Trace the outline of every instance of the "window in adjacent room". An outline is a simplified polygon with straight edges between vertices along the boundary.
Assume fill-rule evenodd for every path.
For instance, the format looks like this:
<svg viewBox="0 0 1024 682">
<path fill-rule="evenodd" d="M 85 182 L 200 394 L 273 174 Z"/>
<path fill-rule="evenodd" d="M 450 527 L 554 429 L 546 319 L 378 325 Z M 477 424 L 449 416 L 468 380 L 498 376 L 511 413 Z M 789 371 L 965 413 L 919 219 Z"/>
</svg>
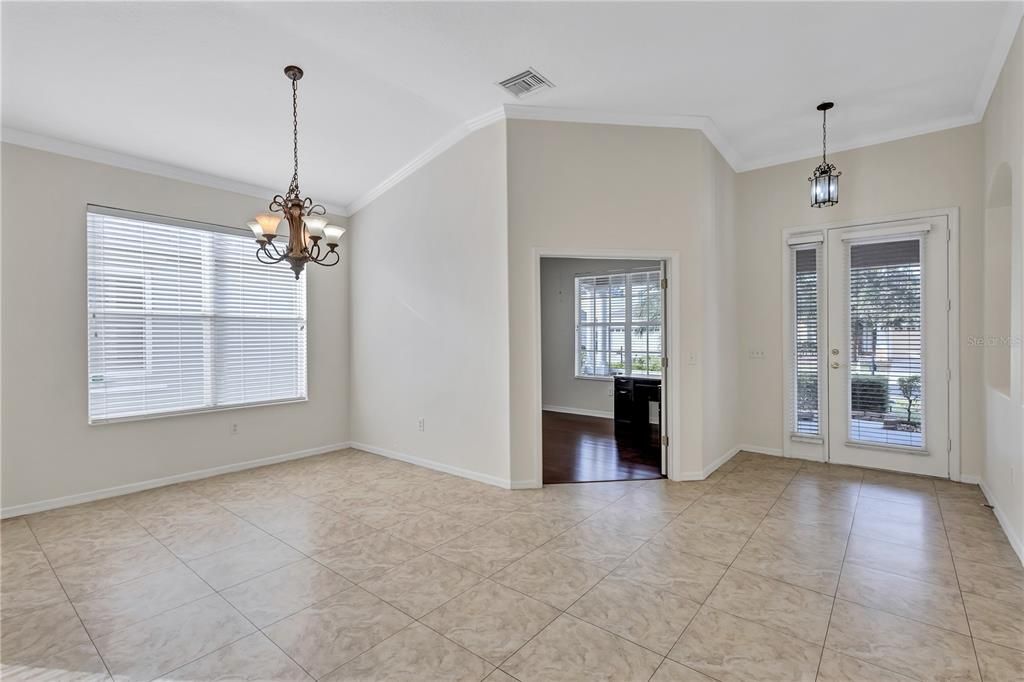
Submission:
<svg viewBox="0 0 1024 682">
<path fill-rule="evenodd" d="M 575 278 L 576 344 L 576 378 L 609 377 L 621 375 L 661 376 L 662 371 L 662 305 L 663 299 L 662 274 L 657 270 L 610 274 L 580 275 Z"/>
<path fill-rule="evenodd" d="M 257 262 L 249 231 L 90 206 L 87 213 L 88 384 L 89 423 L 306 399 L 306 278 L 296 280 L 287 265 L 269 266 Z"/>
</svg>

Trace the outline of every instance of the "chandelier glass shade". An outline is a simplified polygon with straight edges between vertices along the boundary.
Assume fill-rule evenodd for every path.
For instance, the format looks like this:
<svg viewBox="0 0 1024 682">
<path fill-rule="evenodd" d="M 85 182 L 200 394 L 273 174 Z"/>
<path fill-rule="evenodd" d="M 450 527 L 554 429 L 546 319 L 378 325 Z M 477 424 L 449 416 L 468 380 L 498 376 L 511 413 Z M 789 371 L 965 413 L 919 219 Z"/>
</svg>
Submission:
<svg viewBox="0 0 1024 682">
<path fill-rule="evenodd" d="M 293 174 L 287 193 L 274 197 L 269 206 L 269 213 L 259 215 L 247 224 L 255 236 L 258 246 L 256 256 L 259 261 L 269 265 L 287 260 L 297 280 L 308 262 L 324 266 L 333 266 L 340 262 L 340 254 L 337 249 L 345 229 L 327 222 L 325 208 L 308 197 L 302 197 L 299 189 L 298 170 L 297 82 L 303 77 L 303 70 L 296 66 L 289 66 L 283 71 L 292 83 L 293 125 Z M 282 221 L 288 226 L 288 244 L 280 249 L 276 242 Z"/>
<path fill-rule="evenodd" d="M 832 102 L 823 102 L 817 106 L 817 110 L 822 112 L 823 122 L 822 126 L 823 136 L 822 141 L 823 145 L 822 162 L 815 168 L 809 180 L 811 191 L 811 206 L 819 208 L 832 206 L 838 204 L 839 192 L 839 177 L 842 173 L 837 171 L 836 166 L 826 160 L 826 145 L 827 141 L 826 112 L 835 106 Z"/>
</svg>

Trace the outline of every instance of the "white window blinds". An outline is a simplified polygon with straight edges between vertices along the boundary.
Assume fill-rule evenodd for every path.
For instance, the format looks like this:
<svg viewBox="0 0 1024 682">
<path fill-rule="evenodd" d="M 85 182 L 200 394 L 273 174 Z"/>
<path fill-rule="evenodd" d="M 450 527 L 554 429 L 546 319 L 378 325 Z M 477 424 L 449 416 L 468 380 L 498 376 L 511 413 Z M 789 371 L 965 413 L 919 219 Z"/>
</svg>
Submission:
<svg viewBox="0 0 1024 682">
<path fill-rule="evenodd" d="M 850 331 L 849 366 L 850 416 L 849 437 L 850 441 L 918 448 L 924 447 L 923 430 L 922 303 L 921 237 L 904 240 L 848 244 L 849 288 L 848 322 Z"/>
<path fill-rule="evenodd" d="M 793 321 L 792 336 L 793 400 L 790 406 L 790 427 L 793 434 L 808 436 L 820 436 L 820 368 L 819 325 L 821 305 L 821 245 L 812 243 L 793 247 L 791 251 L 793 279 Z"/>
<path fill-rule="evenodd" d="M 649 271 L 577 276 L 575 280 L 576 320 L 576 377 L 605 377 L 617 375 L 661 375 L 663 351 L 662 344 L 662 319 L 663 291 L 661 287 L 661 272 Z"/>
<path fill-rule="evenodd" d="M 89 423 L 301 399 L 306 398 L 306 317 L 305 278 L 296 280 L 287 265 L 269 266 L 257 262 L 251 235 L 238 230 L 93 206 L 87 207 L 88 279 Z"/>
</svg>

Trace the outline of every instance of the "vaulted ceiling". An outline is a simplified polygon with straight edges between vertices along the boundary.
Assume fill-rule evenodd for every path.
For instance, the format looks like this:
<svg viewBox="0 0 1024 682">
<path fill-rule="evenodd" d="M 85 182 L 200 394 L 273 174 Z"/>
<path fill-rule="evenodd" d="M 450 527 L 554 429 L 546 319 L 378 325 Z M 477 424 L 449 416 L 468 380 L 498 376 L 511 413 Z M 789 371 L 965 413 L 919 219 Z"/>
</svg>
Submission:
<svg viewBox="0 0 1024 682">
<path fill-rule="evenodd" d="M 812 156 L 820 151 L 820 119 L 814 105 L 827 98 L 838 103 L 830 120 L 830 147 L 842 149 L 975 122 L 980 118 L 1022 12 L 1020 2 L 642 3 L 2 3 L 2 112 L 5 140 L 53 138 L 278 191 L 285 189 L 291 173 L 291 91 L 281 69 L 292 62 L 306 69 L 299 88 L 301 181 L 304 192 L 336 206 L 357 205 L 411 161 L 507 103 L 531 108 L 519 114 L 704 128 L 737 171 Z M 518 101 L 494 84 L 532 65 L 557 86 Z"/>
</svg>

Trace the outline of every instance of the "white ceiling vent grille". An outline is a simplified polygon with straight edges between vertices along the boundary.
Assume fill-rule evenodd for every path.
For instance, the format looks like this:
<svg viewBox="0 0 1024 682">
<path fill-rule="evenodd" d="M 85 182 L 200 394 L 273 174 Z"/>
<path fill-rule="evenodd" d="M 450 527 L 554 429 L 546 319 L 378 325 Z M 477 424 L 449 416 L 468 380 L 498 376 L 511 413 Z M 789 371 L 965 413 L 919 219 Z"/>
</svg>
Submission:
<svg viewBox="0 0 1024 682">
<path fill-rule="evenodd" d="M 521 98 L 538 90 L 545 88 L 551 88 L 555 85 L 531 67 L 523 72 L 499 82 L 498 85 L 518 98 Z"/>
</svg>

